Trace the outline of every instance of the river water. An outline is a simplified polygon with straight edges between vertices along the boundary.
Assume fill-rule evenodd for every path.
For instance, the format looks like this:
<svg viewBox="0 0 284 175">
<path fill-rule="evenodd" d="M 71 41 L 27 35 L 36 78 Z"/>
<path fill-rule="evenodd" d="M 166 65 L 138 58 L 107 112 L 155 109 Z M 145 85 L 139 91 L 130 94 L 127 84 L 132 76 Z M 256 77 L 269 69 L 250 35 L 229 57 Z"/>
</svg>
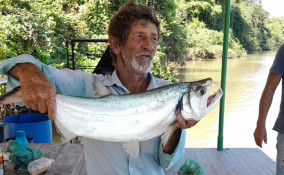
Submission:
<svg viewBox="0 0 284 175">
<path fill-rule="evenodd" d="M 227 66 L 227 72 L 225 96 L 224 129 L 224 141 L 223 143 L 224 149 L 229 148 L 256 148 L 253 135 L 258 115 L 258 106 L 262 91 L 265 85 L 269 69 L 273 62 L 276 52 L 265 52 L 267 53 L 249 55 L 245 57 L 234 59 L 228 59 Z M 213 148 L 217 148 L 217 144 L 219 120 L 219 105 L 218 105 L 194 127 L 187 130 L 187 136 L 186 147 Z M 192 81 L 201 79 L 211 77 L 216 85 L 220 86 L 221 76 L 222 60 L 204 61 L 188 61 L 182 66 L 175 64 L 171 64 L 170 66 L 175 68 L 178 72 L 176 77 L 183 81 Z M 276 142 L 276 132 L 272 130 L 273 125 L 276 119 L 279 109 L 281 91 L 280 93 L 281 84 L 276 91 L 273 102 L 268 115 L 266 128 L 268 133 L 268 144 L 264 144 L 262 150 L 275 161 L 276 154 L 276 150 L 275 146 Z"/>
</svg>

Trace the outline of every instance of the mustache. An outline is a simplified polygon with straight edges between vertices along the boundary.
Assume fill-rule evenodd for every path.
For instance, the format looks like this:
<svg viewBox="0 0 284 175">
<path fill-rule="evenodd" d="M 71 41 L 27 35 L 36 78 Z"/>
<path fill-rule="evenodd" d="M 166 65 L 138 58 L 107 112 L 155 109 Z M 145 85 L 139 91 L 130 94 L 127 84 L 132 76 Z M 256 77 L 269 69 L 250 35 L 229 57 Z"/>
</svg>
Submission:
<svg viewBox="0 0 284 175">
<path fill-rule="evenodd" d="M 138 56 L 148 56 L 152 59 L 153 59 L 153 55 L 151 51 L 143 50 L 145 51 L 138 52 L 135 56 L 135 57 Z"/>
</svg>

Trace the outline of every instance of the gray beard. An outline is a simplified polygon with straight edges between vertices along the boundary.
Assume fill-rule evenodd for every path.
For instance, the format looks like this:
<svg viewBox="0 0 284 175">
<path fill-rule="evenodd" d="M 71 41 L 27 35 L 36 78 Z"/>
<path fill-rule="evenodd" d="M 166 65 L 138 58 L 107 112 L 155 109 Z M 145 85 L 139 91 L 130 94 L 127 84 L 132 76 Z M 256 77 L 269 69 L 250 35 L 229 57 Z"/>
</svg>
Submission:
<svg viewBox="0 0 284 175">
<path fill-rule="evenodd" d="M 151 68 L 152 68 L 152 61 L 148 62 L 150 63 L 146 65 L 139 65 L 136 59 L 138 58 L 136 57 L 134 57 L 134 58 L 131 63 L 131 64 L 133 68 L 134 69 L 139 72 L 142 73 L 146 73 L 150 72 Z"/>
<path fill-rule="evenodd" d="M 131 68 L 140 73 L 147 74 L 145 73 L 149 73 L 152 67 L 152 61 L 148 62 L 150 63 L 146 65 L 139 65 L 138 60 L 137 62 L 138 57 L 137 56 L 142 53 L 143 53 L 143 51 L 138 53 L 137 53 L 132 60 L 130 66 L 131 64 Z M 126 53 L 124 48 L 122 51 L 122 55 L 123 59 L 127 62 L 127 66 L 129 66 L 130 61 L 129 56 L 127 52 Z"/>
</svg>

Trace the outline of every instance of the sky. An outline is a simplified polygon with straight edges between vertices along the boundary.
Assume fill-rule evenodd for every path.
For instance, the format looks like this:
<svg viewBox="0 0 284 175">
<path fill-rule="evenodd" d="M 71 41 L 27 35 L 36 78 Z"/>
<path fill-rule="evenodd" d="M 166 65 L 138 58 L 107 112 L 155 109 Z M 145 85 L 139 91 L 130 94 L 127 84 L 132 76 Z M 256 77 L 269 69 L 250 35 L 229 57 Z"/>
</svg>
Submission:
<svg viewBox="0 0 284 175">
<path fill-rule="evenodd" d="M 284 17 L 284 0 L 262 0 L 262 4 L 263 8 L 269 12 L 271 18 L 272 17 L 280 17 L 280 16 Z"/>
</svg>

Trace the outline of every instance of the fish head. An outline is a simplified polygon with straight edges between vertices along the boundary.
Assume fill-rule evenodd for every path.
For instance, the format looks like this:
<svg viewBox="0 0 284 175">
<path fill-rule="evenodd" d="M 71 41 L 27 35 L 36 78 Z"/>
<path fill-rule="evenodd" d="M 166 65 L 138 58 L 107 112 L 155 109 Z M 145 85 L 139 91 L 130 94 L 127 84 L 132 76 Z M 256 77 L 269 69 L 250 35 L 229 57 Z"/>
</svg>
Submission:
<svg viewBox="0 0 284 175">
<path fill-rule="evenodd" d="M 181 105 L 181 113 L 184 119 L 187 120 L 193 120 L 198 121 L 212 110 L 216 105 L 219 101 L 223 94 L 222 89 L 218 88 L 216 92 L 210 92 L 210 90 L 212 86 L 212 79 L 210 78 L 206 78 L 208 79 L 205 79 L 189 83 L 188 87 L 188 91 L 183 94 Z"/>
</svg>

